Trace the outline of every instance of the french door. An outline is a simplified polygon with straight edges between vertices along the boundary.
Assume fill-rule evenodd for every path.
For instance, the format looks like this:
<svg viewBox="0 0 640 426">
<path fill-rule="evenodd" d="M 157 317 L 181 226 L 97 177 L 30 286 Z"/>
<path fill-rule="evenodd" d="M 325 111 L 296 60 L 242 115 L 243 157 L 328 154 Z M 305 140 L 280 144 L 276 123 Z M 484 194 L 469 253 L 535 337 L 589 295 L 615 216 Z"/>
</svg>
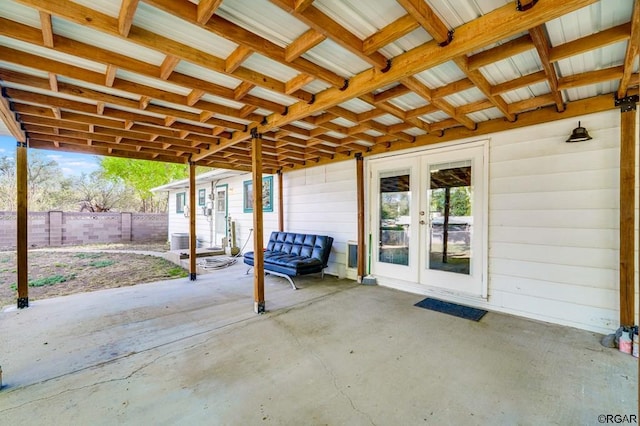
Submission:
<svg viewBox="0 0 640 426">
<path fill-rule="evenodd" d="M 371 161 L 371 200 L 372 240 L 372 272 L 383 281 L 401 280 L 426 289 L 465 296 L 486 297 L 485 271 L 486 267 L 486 225 L 485 144 L 477 144 L 444 150 L 431 150 L 417 154 Z"/>
</svg>

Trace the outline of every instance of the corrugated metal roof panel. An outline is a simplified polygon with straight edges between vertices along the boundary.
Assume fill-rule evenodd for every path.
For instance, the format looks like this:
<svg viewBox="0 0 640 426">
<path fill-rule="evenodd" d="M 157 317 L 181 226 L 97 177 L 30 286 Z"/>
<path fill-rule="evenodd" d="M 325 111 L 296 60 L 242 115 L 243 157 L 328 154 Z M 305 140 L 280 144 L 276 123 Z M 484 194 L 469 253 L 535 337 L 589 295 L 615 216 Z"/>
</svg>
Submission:
<svg viewBox="0 0 640 426">
<path fill-rule="evenodd" d="M 422 97 L 412 92 L 411 92 L 401 96 L 397 97 L 390 100 L 390 103 L 400 108 L 405 111 L 412 110 L 428 104 L 428 102 Z"/>
<path fill-rule="evenodd" d="M 265 99 L 277 103 L 281 105 L 289 106 L 295 104 L 298 100 L 284 94 L 279 93 L 258 87 L 254 87 L 249 93 L 262 99 Z"/>
<path fill-rule="evenodd" d="M 242 81 L 233 77 L 225 75 L 186 61 L 180 61 L 174 70 L 176 72 L 213 83 L 224 87 L 233 89 L 243 82 Z"/>
<path fill-rule="evenodd" d="M 0 120 L 0 135 L 9 136 L 13 138 L 13 135 L 11 134 L 6 126 L 2 120 Z M 3 151 L 1 150 L 0 150 L 1 153 Z"/>
<path fill-rule="evenodd" d="M 232 108 L 239 109 L 244 108 L 245 104 L 217 96 L 208 94 L 202 96 L 201 100 Z"/>
<path fill-rule="evenodd" d="M 389 126 L 401 123 L 403 121 L 398 118 L 390 114 L 386 114 L 381 116 L 374 119 L 374 121 L 375 121 L 382 124 L 386 126 Z"/>
<path fill-rule="evenodd" d="M 388 58 L 392 58 L 423 44 L 433 39 L 424 29 L 420 27 L 381 49 L 380 52 Z"/>
<path fill-rule="evenodd" d="M 205 29 L 191 24 L 185 21 L 176 19 L 172 15 L 148 5 L 140 1 L 133 22 L 135 25 L 158 34 L 215 56 L 222 58 L 226 58 L 229 54 L 233 52 L 238 45 L 228 40 L 216 35 Z"/>
<path fill-rule="evenodd" d="M 415 75 L 416 78 L 425 84 L 430 88 L 433 89 L 444 86 L 450 83 L 466 78 L 466 76 L 454 62 L 450 61 Z"/>
<path fill-rule="evenodd" d="M 423 115 L 419 117 L 419 118 L 428 123 L 434 123 L 436 122 L 445 120 L 450 118 L 450 116 L 445 113 L 441 111 L 437 111 L 430 114 Z"/>
<path fill-rule="evenodd" d="M 39 14 L 35 9 L 24 6 L 11 0 L 2 0 L 2 4 L 0 8 L 0 16 L 8 19 L 17 22 L 36 28 L 41 28 L 41 23 Z"/>
<path fill-rule="evenodd" d="M 412 136 L 419 136 L 427 134 L 427 132 L 423 130 L 416 127 L 412 127 L 412 128 L 405 130 L 404 133 L 406 133 Z"/>
<path fill-rule="evenodd" d="M 151 117 L 164 119 L 165 115 L 160 114 L 147 111 L 148 110 L 142 110 L 135 108 L 131 108 L 113 104 L 109 103 L 105 103 L 106 107 L 139 115 L 145 115 Z M 183 120 L 178 120 L 181 121 Z"/>
<path fill-rule="evenodd" d="M 570 102 L 573 101 L 592 97 L 608 93 L 616 92 L 619 86 L 619 80 L 611 80 L 613 81 L 606 82 L 569 89 L 563 91 L 566 96 L 566 100 Z"/>
<path fill-rule="evenodd" d="M 196 114 L 200 114 L 201 110 L 199 109 L 190 107 L 186 105 L 172 103 L 156 99 L 151 99 L 150 104 L 169 108 L 187 112 Z"/>
<path fill-rule="evenodd" d="M 292 68 L 285 66 L 262 55 L 255 53 L 244 61 L 243 67 L 256 71 L 281 81 L 284 82 L 288 81 L 297 76 L 299 72 Z"/>
<path fill-rule="evenodd" d="M 108 15 L 112 17 L 118 17 L 121 3 L 121 1 L 105 0 L 70 0 L 75 3 L 80 4 L 91 9 L 96 10 L 104 14 Z"/>
<path fill-rule="evenodd" d="M 0 45 L 8 47 L 28 53 L 44 57 L 53 60 L 97 72 L 102 73 L 106 72 L 106 66 L 95 62 L 52 50 L 47 48 L 13 39 L 2 36 L 0 36 Z"/>
<path fill-rule="evenodd" d="M 467 104 L 485 99 L 486 97 L 480 90 L 474 87 L 474 88 L 469 89 L 443 98 L 453 106 L 456 107 L 462 106 Z"/>
<path fill-rule="evenodd" d="M 310 93 L 315 94 L 319 93 L 331 87 L 329 84 L 321 80 L 316 79 L 310 83 L 304 86 L 303 89 L 304 90 Z"/>
<path fill-rule="evenodd" d="M 481 122 L 504 117 L 504 116 L 498 108 L 492 108 L 473 113 L 466 115 L 475 122 Z"/>
<path fill-rule="evenodd" d="M 331 40 L 327 39 L 305 53 L 303 57 L 343 77 L 349 78 L 365 70 L 371 68 L 371 65 L 340 46 Z"/>
<path fill-rule="evenodd" d="M 65 37 L 106 50 L 114 52 L 145 62 L 156 65 L 160 65 L 166 56 L 158 52 L 138 45 L 124 39 L 101 32 L 56 17 L 52 17 L 52 22 L 55 33 L 61 36 Z"/>
<path fill-rule="evenodd" d="M 591 70 L 595 70 L 607 68 L 614 66 L 621 65 L 624 61 L 627 43 L 626 41 L 611 45 L 598 49 L 593 50 L 558 61 L 556 64 L 558 71 L 559 77 L 563 77 L 583 73 Z"/>
<path fill-rule="evenodd" d="M 179 94 L 184 96 L 188 95 L 191 91 L 190 89 L 180 86 L 171 83 L 160 79 L 148 77 L 142 75 L 118 68 L 116 74 L 117 78 L 158 89 L 169 92 Z"/>
<path fill-rule="evenodd" d="M 66 83 L 70 84 L 95 91 L 106 94 L 120 97 L 126 99 L 134 100 L 138 101 L 140 98 L 140 96 L 124 91 L 116 89 L 102 85 L 98 85 L 83 81 L 77 80 L 60 75 L 58 75 L 57 79 L 59 83 Z"/>
<path fill-rule="evenodd" d="M 542 70 L 542 65 L 535 49 L 528 51 L 488 65 L 479 69 L 491 85 L 495 85 L 508 81 Z"/>
<path fill-rule="evenodd" d="M 267 1 L 261 0 L 236 0 L 232 2 L 228 1 L 222 2 L 221 6 L 217 9 L 216 14 L 226 19 L 243 27 L 251 29 L 251 31 L 265 38 L 281 47 L 285 47 L 310 28 L 278 7 Z"/>
<path fill-rule="evenodd" d="M 359 99 L 355 98 L 345 102 L 339 104 L 339 106 L 357 114 L 369 111 L 376 108 L 375 107 Z"/>
<path fill-rule="evenodd" d="M 358 0 L 344 0 L 339 2 L 334 0 L 316 0 L 313 5 L 361 39 L 365 38 L 399 18 L 406 15 L 406 11 L 398 3 L 393 0 L 369 0 L 365 2 Z"/>
<path fill-rule="evenodd" d="M 332 120 L 330 122 L 340 126 L 347 127 L 351 127 L 357 124 L 353 122 L 341 117 L 339 117 Z"/>
<path fill-rule="evenodd" d="M 633 6 L 634 1 L 608 0 L 602 0 L 589 6 L 585 7 L 556 19 L 550 21 L 545 24 L 551 45 L 556 46 L 575 40 L 624 23 L 628 22 Z"/>
<path fill-rule="evenodd" d="M 84 98 L 60 92 L 54 92 L 50 90 L 41 89 L 36 87 L 31 86 L 27 86 L 4 81 L 2 85 L 3 87 L 12 88 L 23 90 L 29 92 L 66 99 L 80 102 L 88 104 L 96 105 L 98 102 Z M 30 103 L 29 101 L 24 103 Z"/>
</svg>

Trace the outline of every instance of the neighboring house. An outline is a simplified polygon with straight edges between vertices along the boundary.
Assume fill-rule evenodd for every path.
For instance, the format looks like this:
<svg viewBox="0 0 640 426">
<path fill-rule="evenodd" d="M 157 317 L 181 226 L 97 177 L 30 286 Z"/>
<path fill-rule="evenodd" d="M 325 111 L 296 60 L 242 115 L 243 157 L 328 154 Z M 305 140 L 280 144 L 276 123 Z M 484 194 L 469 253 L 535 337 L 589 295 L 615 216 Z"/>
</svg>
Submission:
<svg viewBox="0 0 640 426">
<path fill-rule="evenodd" d="M 619 326 L 618 260 L 620 112 L 613 110 L 580 118 L 594 139 L 579 143 L 564 143 L 578 121 L 571 119 L 488 135 L 480 140 L 465 140 L 365 158 L 366 224 L 370 271 L 380 285 L 521 316 L 606 333 Z M 356 163 L 352 160 L 283 173 L 285 231 L 326 234 L 336 238 L 327 273 L 342 277 L 354 275 L 347 268 L 347 242 L 357 240 Z M 217 170 L 198 176 L 197 236 L 207 244 L 211 243 L 211 226 L 216 231 L 212 242 L 219 245 L 226 232 L 215 222 L 228 216 L 235 222 L 238 246 L 252 251 L 252 213 L 244 210 L 245 183 L 252 175 Z M 436 189 L 452 190 L 462 187 L 469 193 L 469 211 L 448 223 L 459 237 L 450 240 L 449 258 L 441 263 L 443 214 L 435 205 Z M 180 181 L 155 189 L 169 191 L 169 234 L 188 231 L 188 221 L 181 210 L 188 194 L 187 181 Z M 277 178 L 273 176 L 271 210 L 264 213 L 264 239 L 277 227 Z M 225 212 L 214 213 L 213 225 L 200 207 L 209 202 L 212 188 L 227 200 L 213 203 Z M 387 229 L 399 229 L 404 237 L 382 241 Z"/>
</svg>

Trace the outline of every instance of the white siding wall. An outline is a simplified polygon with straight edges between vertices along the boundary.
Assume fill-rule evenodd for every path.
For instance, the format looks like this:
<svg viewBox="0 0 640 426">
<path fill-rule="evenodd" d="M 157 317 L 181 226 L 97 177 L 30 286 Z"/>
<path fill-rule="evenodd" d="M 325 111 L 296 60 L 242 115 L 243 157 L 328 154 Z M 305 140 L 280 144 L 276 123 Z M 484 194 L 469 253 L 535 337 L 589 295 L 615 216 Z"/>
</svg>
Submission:
<svg viewBox="0 0 640 426">
<path fill-rule="evenodd" d="M 346 271 L 346 248 L 348 240 L 357 240 L 356 160 L 352 160 L 285 173 L 283 185 L 284 195 L 284 230 L 290 232 L 295 232 L 328 235 L 334 238 L 329 264 L 326 272 L 344 278 Z"/>
<path fill-rule="evenodd" d="M 487 136 L 490 141 L 489 166 L 489 264 L 488 301 L 476 304 L 490 309 L 600 332 L 608 332 L 618 327 L 619 164 L 620 112 L 618 110 L 581 117 L 582 123 L 593 137 L 591 141 L 571 144 L 563 142 L 579 120 L 571 119 Z M 355 161 L 347 161 L 284 173 L 284 203 L 285 231 L 325 234 L 335 237 L 328 273 L 345 277 L 346 242 L 357 238 L 357 215 Z M 248 241 L 245 251 L 254 250 L 251 235 L 252 214 L 243 212 L 242 199 L 243 181 L 250 179 L 250 174 L 220 181 L 229 185 L 229 213 L 236 222 L 239 247 Z M 187 232 L 187 223 L 183 216 L 175 213 L 175 190 L 169 198 L 170 232 Z M 277 229 L 277 177 L 274 176 L 274 213 L 264 213 L 264 238 L 266 243 L 271 232 Z M 203 229 L 198 221 L 198 236 Z"/>
<path fill-rule="evenodd" d="M 581 143 L 563 143 L 571 129 L 577 125 L 577 120 L 567 120 L 520 130 L 492 135 L 490 146 L 489 232 L 489 304 L 494 308 L 520 315 L 596 331 L 607 332 L 619 326 L 618 259 L 619 233 L 619 169 L 620 111 L 611 112 L 581 117 L 582 125 L 587 128 L 593 140 Z"/>
</svg>

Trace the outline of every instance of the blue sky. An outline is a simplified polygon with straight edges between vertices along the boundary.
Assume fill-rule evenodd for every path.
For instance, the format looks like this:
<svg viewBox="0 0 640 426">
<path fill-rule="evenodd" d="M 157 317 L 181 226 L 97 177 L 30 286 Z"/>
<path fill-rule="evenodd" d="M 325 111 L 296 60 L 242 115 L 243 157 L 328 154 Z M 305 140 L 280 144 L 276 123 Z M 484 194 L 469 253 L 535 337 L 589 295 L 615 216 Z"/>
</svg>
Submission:
<svg viewBox="0 0 640 426">
<path fill-rule="evenodd" d="M 78 176 L 83 173 L 88 174 L 99 168 L 96 156 L 92 155 L 65 152 L 61 151 L 52 151 L 46 150 L 34 149 L 29 152 L 37 152 L 47 159 L 56 161 L 66 177 L 74 176 Z M 0 136 L 0 157 L 8 157 L 15 158 L 16 142 L 14 137 Z"/>
</svg>

